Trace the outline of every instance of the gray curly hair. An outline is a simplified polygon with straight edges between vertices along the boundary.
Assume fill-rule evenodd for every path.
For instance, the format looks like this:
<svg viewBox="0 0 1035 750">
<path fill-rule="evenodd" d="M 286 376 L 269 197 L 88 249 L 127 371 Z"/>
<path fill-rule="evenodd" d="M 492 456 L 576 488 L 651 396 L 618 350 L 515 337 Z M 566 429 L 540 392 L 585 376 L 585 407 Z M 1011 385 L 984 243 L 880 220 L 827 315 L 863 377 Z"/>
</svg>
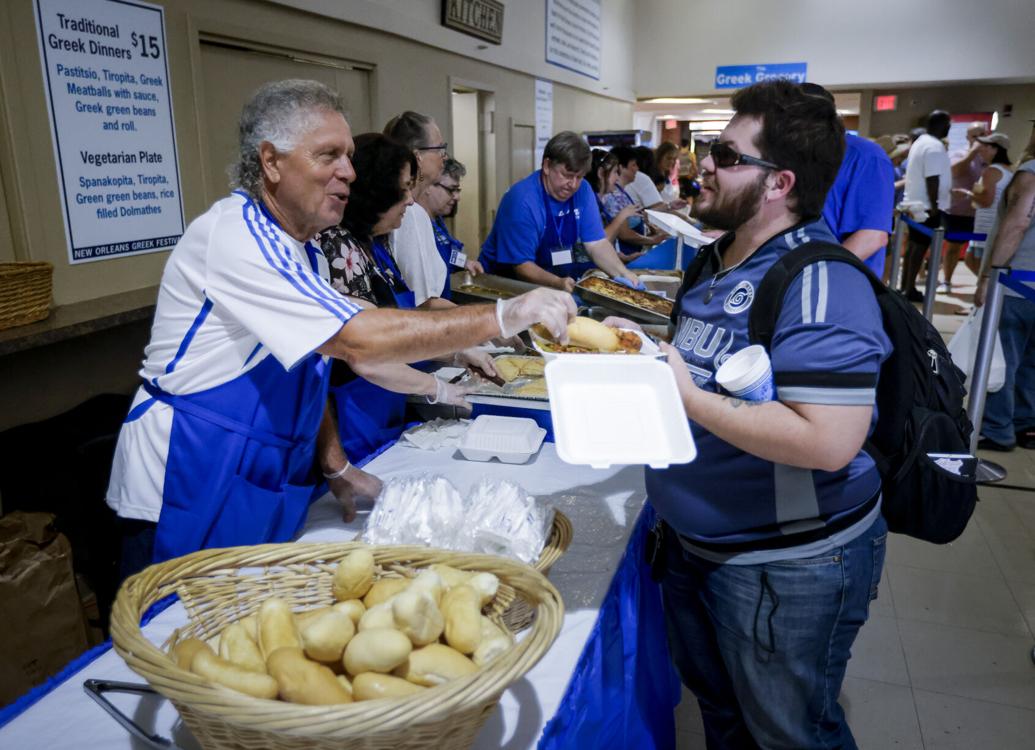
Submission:
<svg viewBox="0 0 1035 750">
<path fill-rule="evenodd" d="M 270 142 L 279 152 L 290 152 L 310 126 L 314 115 L 328 111 L 346 116 L 344 104 L 338 93 L 324 84 L 311 80 L 290 79 L 266 83 L 260 87 L 244 107 L 239 122 L 239 160 L 228 168 L 231 186 L 242 188 L 255 198 L 261 194 L 262 172 L 259 149 L 262 142 Z"/>
</svg>

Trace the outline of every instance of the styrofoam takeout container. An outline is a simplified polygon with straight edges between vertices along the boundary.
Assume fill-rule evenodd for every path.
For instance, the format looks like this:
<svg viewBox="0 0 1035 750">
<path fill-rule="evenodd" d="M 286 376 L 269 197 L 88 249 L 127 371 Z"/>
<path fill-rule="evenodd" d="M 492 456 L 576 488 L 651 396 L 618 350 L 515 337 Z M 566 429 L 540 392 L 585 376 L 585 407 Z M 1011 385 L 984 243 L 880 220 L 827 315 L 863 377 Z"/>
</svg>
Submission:
<svg viewBox="0 0 1035 750">
<path fill-rule="evenodd" d="M 466 459 L 476 461 L 488 461 L 495 457 L 504 463 L 517 464 L 524 463 L 539 450 L 547 431 L 542 428 L 532 419 L 491 415 L 481 415 L 473 421 L 461 441 L 459 447 L 460 452 Z"/>
<path fill-rule="evenodd" d="M 657 469 L 694 460 L 696 450 L 673 374 L 667 363 L 653 358 L 622 355 L 599 355 L 594 357 L 564 356 L 548 362 L 545 371 L 558 455 L 567 463 L 589 465 L 595 468 L 606 468 L 613 465 L 645 464 Z"/>
<path fill-rule="evenodd" d="M 547 341 L 530 329 L 530 336 L 533 347 L 542 357 L 547 362 L 562 357 L 566 358 L 571 357 L 584 358 L 588 356 L 596 358 L 602 356 L 618 356 L 622 357 L 637 356 L 656 357 L 661 355 L 660 349 L 654 341 L 640 331 L 624 328 L 619 330 L 634 332 L 641 339 L 642 345 L 639 355 L 586 352 L 588 353 L 561 353 L 548 351 L 541 346 L 541 342 Z"/>
</svg>

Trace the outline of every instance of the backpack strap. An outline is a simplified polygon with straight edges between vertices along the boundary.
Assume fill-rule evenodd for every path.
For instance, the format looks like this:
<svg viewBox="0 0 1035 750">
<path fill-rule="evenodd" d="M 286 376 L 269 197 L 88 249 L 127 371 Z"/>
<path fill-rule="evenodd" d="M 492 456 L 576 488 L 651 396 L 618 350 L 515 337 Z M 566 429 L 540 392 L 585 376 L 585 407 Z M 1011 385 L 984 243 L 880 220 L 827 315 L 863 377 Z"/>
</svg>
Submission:
<svg viewBox="0 0 1035 750">
<path fill-rule="evenodd" d="M 683 276 L 682 281 L 678 289 L 675 299 L 680 300 L 684 294 L 696 284 L 707 265 L 714 260 L 714 253 L 712 249 L 714 242 L 700 248 L 685 270 Z M 673 325 L 678 325 L 679 305 L 673 305 L 673 309 L 670 319 Z"/>
<path fill-rule="evenodd" d="M 810 264 L 825 260 L 848 263 L 862 272 L 870 282 L 877 296 L 889 293 L 888 289 L 859 258 L 841 246 L 831 243 L 814 241 L 806 243 L 782 256 L 767 272 L 759 284 L 749 315 L 749 340 L 763 345 L 769 351 L 786 292 L 793 280 Z M 890 470 L 890 460 L 868 438 L 862 447 L 873 459 L 881 476 L 885 476 Z"/>
<path fill-rule="evenodd" d="M 804 244 L 780 257 L 766 273 L 755 292 L 755 296 L 749 315 L 749 340 L 770 348 L 776 325 L 786 293 L 791 283 L 808 265 L 825 260 L 848 263 L 864 273 L 877 295 L 887 293 L 887 288 L 860 259 L 841 246 L 826 242 L 813 241 Z"/>
</svg>

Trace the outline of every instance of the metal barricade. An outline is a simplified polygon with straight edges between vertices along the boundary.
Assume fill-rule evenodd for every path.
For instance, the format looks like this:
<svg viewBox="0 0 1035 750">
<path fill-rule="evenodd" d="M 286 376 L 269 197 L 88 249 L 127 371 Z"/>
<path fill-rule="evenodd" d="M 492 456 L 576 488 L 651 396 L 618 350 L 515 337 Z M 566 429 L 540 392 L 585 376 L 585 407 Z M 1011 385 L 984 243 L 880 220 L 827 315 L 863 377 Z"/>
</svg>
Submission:
<svg viewBox="0 0 1035 750">
<path fill-rule="evenodd" d="M 945 232 L 943 227 L 939 226 L 933 230 L 928 261 L 928 272 L 922 309 L 923 316 L 929 321 L 933 321 L 933 310 L 937 292 L 939 273 L 940 272 Z"/>
<path fill-rule="evenodd" d="M 1004 300 L 1004 287 L 999 278 L 1004 274 L 1009 274 L 1009 268 L 993 267 L 988 282 L 983 315 L 971 378 L 967 408 L 967 414 L 974 428 L 971 438 L 970 453 L 976 455 L 986 401 L 990 370 Z M 1005 468 L 994 462 L 980 458 L 977 469 L 977 482 L 982 483 L 989 483 L 1001 481 L 1006 478 L 1007 472 Z"/>
</svg>

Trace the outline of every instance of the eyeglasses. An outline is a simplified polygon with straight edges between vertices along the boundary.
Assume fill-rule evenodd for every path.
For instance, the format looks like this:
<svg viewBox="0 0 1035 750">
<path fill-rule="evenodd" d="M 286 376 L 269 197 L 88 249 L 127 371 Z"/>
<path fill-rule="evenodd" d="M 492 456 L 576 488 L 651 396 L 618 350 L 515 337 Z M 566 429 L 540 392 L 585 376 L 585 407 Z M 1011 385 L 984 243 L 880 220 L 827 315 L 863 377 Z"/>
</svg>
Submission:
<svg viewBox="0 0 1035 750">
<path fill-rule="evenodd" d="M 781 168 L 776 164 L 760 158 L 742 154 L 724 142 L 715 140 L 710 143 L 710 155 L 716 167 L 721 168 L 729 168 L 740 165 L 749 165 L 778 170 Z"/>
<path fill-rule="evenodd" d="M 444 155 L 448 148 L 448 142 L 443 142 L 442 144 L 422 147 L 418 147 L 414 150 L 421 151 L 441 151 Z"/>
<path fill-rule="evenodd" d="M 443 184 L 439 182 L 434 183 L 434 185 L 445 190 L 452 196 L 458 196 L 461 192 L 461 187 L 458 185 L 454 186 L 450 186 Z"/>
</svg>

